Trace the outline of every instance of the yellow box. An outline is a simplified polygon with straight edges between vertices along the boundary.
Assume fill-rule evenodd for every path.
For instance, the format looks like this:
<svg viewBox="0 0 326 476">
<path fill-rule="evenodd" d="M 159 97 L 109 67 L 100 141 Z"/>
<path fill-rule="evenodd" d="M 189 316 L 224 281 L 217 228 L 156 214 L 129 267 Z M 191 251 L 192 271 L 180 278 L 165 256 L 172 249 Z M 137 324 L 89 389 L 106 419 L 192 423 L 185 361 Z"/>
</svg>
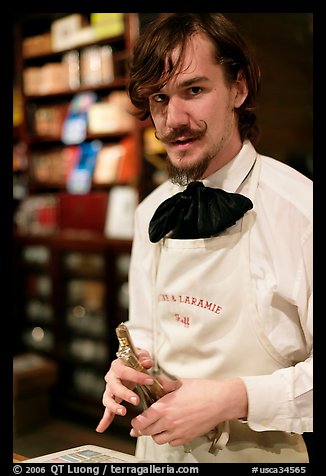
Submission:
<svg viewBox="0 0 326 476">
<path fill-rule="evenodd" d="M 97 39 L 111 38 L 116 36 L 123 35 L 125 27 L 124 20 L 124 13 L 91 13 L 90 21 L 96 33 Z"/>
<path fill-rule="evenodd" d="M 122 13 L 91 13 L 90 18 L 90 23 L 93 25 L 100 23 L 108 23 L 116 21 L 120 21 L 124 19 L 124 14 Z"/>
</svg>

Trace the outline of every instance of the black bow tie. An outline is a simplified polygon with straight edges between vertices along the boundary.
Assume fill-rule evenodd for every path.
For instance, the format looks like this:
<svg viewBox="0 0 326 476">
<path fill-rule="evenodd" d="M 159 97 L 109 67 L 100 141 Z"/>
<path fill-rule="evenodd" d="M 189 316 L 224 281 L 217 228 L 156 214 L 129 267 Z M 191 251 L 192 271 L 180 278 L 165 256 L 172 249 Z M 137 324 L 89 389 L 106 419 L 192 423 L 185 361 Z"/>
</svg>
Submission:
<svg viewBox="0 0 326 476">
<path fill-rule="evenodd" d="M 149 224 L 149 233 L 150 241 L 154 243 L 157 242 L 171 231 L 170 238 L 181 239 L 207 238 L 217 234 L 236 223 L 253 205 L 250 199 L 240 194 L 234 193 L 229 193 L 223 190 L 207 187 L 201 182 L 191 182 L 184 191 L 178 193 L 164 201 L 156 210 Z"/>
</svg>

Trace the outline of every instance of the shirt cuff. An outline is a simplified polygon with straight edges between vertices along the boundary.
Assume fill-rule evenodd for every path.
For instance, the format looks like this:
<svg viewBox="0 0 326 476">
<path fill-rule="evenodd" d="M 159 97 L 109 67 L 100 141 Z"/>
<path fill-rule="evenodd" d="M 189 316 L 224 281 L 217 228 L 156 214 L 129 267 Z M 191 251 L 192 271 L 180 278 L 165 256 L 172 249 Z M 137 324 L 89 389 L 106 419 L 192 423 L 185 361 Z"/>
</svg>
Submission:
<svg viewBox="0 0 326 476">
<path fill-rule="evenodd" d="M 249 427 L 255 431 L 282 431 L 298 433 L 300 434 L 307 430 L 305 420 L 300 418 L 296 414 L 295 404 L 292 398 L 288 395 L 286 379 L 279 375 L 273 374 L 264 376 L 251 376 L 241 377 L 246 387 L 248 399 L 248 409 L 247 422 Z"/>
</svg>

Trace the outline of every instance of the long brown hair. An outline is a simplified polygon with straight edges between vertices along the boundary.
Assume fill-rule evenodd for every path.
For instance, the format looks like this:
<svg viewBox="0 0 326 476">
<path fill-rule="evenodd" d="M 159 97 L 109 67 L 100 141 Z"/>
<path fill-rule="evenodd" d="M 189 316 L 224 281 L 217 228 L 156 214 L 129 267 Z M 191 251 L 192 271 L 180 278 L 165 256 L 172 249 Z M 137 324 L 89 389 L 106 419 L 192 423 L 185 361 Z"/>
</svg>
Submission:
<svg viewBox="0 0 326 476">
<path fill-rule="evenodd" d="M 223 65 L 226 81 L 230 83 L 238 78 L 238 73 L 241 73 L 246 81 L 248 89 L 248 95 L 245 101 L 237 110 L 240 136 L 242 140 L 249 139 L 254 142 L 258 138 L 259 130 L 254 109 L 260 85 L 260 72 L 259 67 L 246 41 L 234 24 L 223 15 L 218 13 L 173 13 L 160 16 L 146 27 L 136 43 L 129 65 L 129 77 L 128 92 L 131 100 L 136 109 L 136 116 L 143 120 L 150 116 L 148 96 L 160 90 L 177 70 L 182 61 L 183 52 L 190 37 L 196 33 L 203 33 L 211 40 L 215 48 L 215 57 L 217 64 Z M 178 61 L 173 64 L 171 57 L 172 51 L 177 47 L 181 49 Z M 166 64 L 170 66 L 166 73 Z"/>
</svg>

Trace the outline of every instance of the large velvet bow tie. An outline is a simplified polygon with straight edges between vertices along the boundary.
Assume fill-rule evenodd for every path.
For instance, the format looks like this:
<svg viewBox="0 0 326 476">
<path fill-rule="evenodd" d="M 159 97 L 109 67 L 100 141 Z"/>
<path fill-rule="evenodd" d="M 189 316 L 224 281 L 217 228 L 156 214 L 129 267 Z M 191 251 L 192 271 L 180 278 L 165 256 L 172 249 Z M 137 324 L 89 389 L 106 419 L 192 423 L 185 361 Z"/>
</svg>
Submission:
<svg viewBox="0 0 326 476">
<path fill-rule="evenodd" d="M 164 201 L 156 210 L 149 224 L 149 233 L 150 241 L 155 243 L 171 232 L 170 237 L 177 239 L 184 239 L 205 238 L 213 236 L 221 232 L 232 225 L 234 225 L 253 205 L 250 199 L 238 193 L 230 193 L 220 189 L 205 187 L 203 183 L 195 181 L 188 184 L 187 188 Z"/>
</svg>

